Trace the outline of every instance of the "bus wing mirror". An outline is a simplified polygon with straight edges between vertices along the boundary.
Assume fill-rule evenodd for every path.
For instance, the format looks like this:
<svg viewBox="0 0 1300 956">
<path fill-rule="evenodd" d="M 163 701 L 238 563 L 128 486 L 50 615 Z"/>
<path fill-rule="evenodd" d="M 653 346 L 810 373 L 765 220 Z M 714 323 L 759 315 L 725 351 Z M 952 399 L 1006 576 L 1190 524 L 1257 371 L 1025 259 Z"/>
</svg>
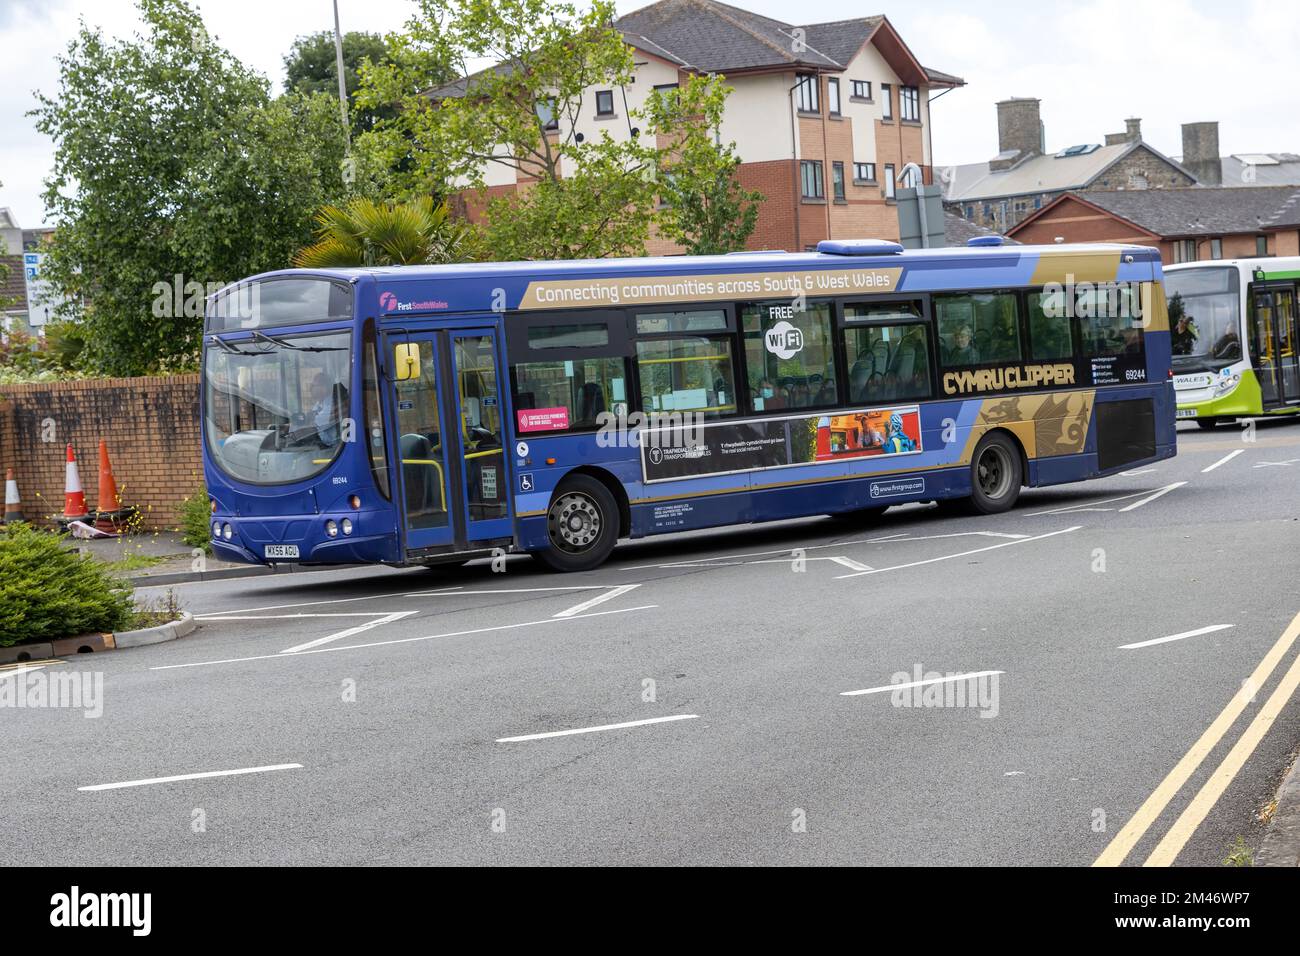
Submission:
<svg viewBox="0 0 1300 956">
<path fill-rule="evenodd" d="M 420 351 L 418 343 L 402 343 L 395 346 L 394 360 L 395 380 L 400 381 L 410 380 L 418 377 L 420 364 Z"/>
</svg>

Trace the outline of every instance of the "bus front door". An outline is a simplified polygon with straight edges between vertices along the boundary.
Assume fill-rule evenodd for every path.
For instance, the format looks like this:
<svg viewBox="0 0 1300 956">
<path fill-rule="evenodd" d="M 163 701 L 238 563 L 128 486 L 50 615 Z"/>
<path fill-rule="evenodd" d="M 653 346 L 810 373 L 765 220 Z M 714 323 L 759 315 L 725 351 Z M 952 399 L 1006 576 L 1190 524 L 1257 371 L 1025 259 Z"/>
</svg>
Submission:
<svg viewBox="0 0 1300 956">
<path fill-rule="evenodd" d="M 452 551 L 480 550 L 509 542 L 512 532 L 509 499 L 510 482 L 503 445 L 505 418 L 496 330 L 484 329 L 389 333 L 387 344 L 394 361 L 393 387 L 402 491 L 399 500 L 403 507 L 408 557 Z"/>
<path fill-rule="evenodd" d="M 1254 340 L 1257 350 L 1257 366 L 1264 405 L 1300 403 L 1300 312 L 1297 308 L 1295 287 L 1256 287 L 1253 304 Z"/>
</svg>

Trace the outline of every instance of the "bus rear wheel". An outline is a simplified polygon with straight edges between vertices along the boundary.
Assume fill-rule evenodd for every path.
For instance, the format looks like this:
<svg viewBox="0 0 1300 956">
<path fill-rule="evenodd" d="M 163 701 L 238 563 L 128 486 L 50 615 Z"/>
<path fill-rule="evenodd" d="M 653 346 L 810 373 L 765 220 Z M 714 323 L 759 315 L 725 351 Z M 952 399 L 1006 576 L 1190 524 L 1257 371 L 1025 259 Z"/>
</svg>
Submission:
<svg viewBox="0 0 1300 956">
<path fill-rule="evenodd" d="M 574 475 L 561 482 L 546 514 L 550 547 L 534 552 L 534 556 L 552 571 L 571 572 L 591 570 L 606 560 L 616 544 L 619 526 L 619 513 L 617 503 L 608 488 L 598 480 L 586 475 Z"/>
<path fill-rule="evenodd" d="M 1023 481 L 1023 473 L 1019 450 L 1005 434 L 994 432 L 984 437 L 977 446 L 972 459 L 971 470 L 972 493 L 969 499 L 971 509 L 980 514 L 997 514 L 1010 510 L 1017 501 Z"/>
</svg>

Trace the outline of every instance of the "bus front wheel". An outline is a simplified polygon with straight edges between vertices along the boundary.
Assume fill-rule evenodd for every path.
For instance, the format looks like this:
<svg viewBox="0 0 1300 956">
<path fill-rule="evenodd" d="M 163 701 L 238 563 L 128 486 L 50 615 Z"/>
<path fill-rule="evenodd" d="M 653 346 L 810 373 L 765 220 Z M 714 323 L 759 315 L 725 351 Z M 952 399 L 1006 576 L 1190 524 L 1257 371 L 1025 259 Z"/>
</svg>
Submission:
<svg viewBox="0 0 1300 956">
<path fill-rule="evenodd" d="M 994 514 L 1006 512 L 1013 507 L 1018 498 L 1023 481 L 1022 465 L 1019 450 L 1010 438 L 1001 433 L 995 432 L 984 437 L 977 446 L 972 459 L 971 470 L 972 493 L 969 502 L 972 509 L 979 514 Z"/>
<path fill-rule="evenodd" d="M 1195 420 L 1199 428 L 1206 430 L 1214 430 L 1218 425 L 1220 420 L 1210 417 L 1212 418 L 1199 418 Z"/>
<path fill-rule="evenodd" d="M 546 514 L 550 547 L 534 552 L 534 556 L 551 570 L 565 572 L 590 570 L 602 564 L 613 550 L 618 537 L 619 515 L 617 503 L 608 488 L 598 480 L 586 475 L 574 475 L 562 481 Z"/>
</svg>

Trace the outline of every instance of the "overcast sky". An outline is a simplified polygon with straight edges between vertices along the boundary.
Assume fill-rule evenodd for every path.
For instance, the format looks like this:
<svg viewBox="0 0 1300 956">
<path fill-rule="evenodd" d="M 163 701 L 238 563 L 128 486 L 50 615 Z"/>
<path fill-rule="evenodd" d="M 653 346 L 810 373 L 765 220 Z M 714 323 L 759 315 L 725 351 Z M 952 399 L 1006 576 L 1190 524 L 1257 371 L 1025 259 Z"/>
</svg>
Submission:
<svg viewBox="0 0 1300 956">
<path fill-rule="evenodd" d="M 736 0 L 736 5 L 788 22 L 821 22 L 885 13 L 924 65 L 964 77 L 969 86 L 947 94 L 933 106 L 933 140 L 937 165 L 981 161 L 997 153 L 995 101 L 1012 95 L 1040 97 L 1049 150 L 1103 139 L 1105 133 L 1122 130 L 1125 117 L 1140 116 L 1146 141 L 1170 156 L 1181 153 L 1180 123 L 1218 119 L 1223 153 L 1300 151 L 1300 89 L 1294 69 L 1300 50 L 1300 7 L 1291 0 L 1001 0 L 977 5 L 965 0 L 801 0 Z M 79 16 L 117 36 L 129 35 L 138 25 L 132 0 L 0 0 L 0 207 L 9 206 L 25 228 L 44 222 L 40 185 L 50 169 L 52 147 L 24 114 L 34 105 L 32 89 L 52 91 L 58 86 L 54 58 L 75 34 Z M 282 81 L 282 58 L 297 35 L 332 27 L 331 0 L 207 0 L 199 5 L 209 29 L 228 49 L 279 85 Z M 414 7 L 410 0 L 339 0 L 343 29 L 382 32 L 399 28 Z M 646 5 L 642 0 L 618 0 L 620 13 Z"/>
</svg>

